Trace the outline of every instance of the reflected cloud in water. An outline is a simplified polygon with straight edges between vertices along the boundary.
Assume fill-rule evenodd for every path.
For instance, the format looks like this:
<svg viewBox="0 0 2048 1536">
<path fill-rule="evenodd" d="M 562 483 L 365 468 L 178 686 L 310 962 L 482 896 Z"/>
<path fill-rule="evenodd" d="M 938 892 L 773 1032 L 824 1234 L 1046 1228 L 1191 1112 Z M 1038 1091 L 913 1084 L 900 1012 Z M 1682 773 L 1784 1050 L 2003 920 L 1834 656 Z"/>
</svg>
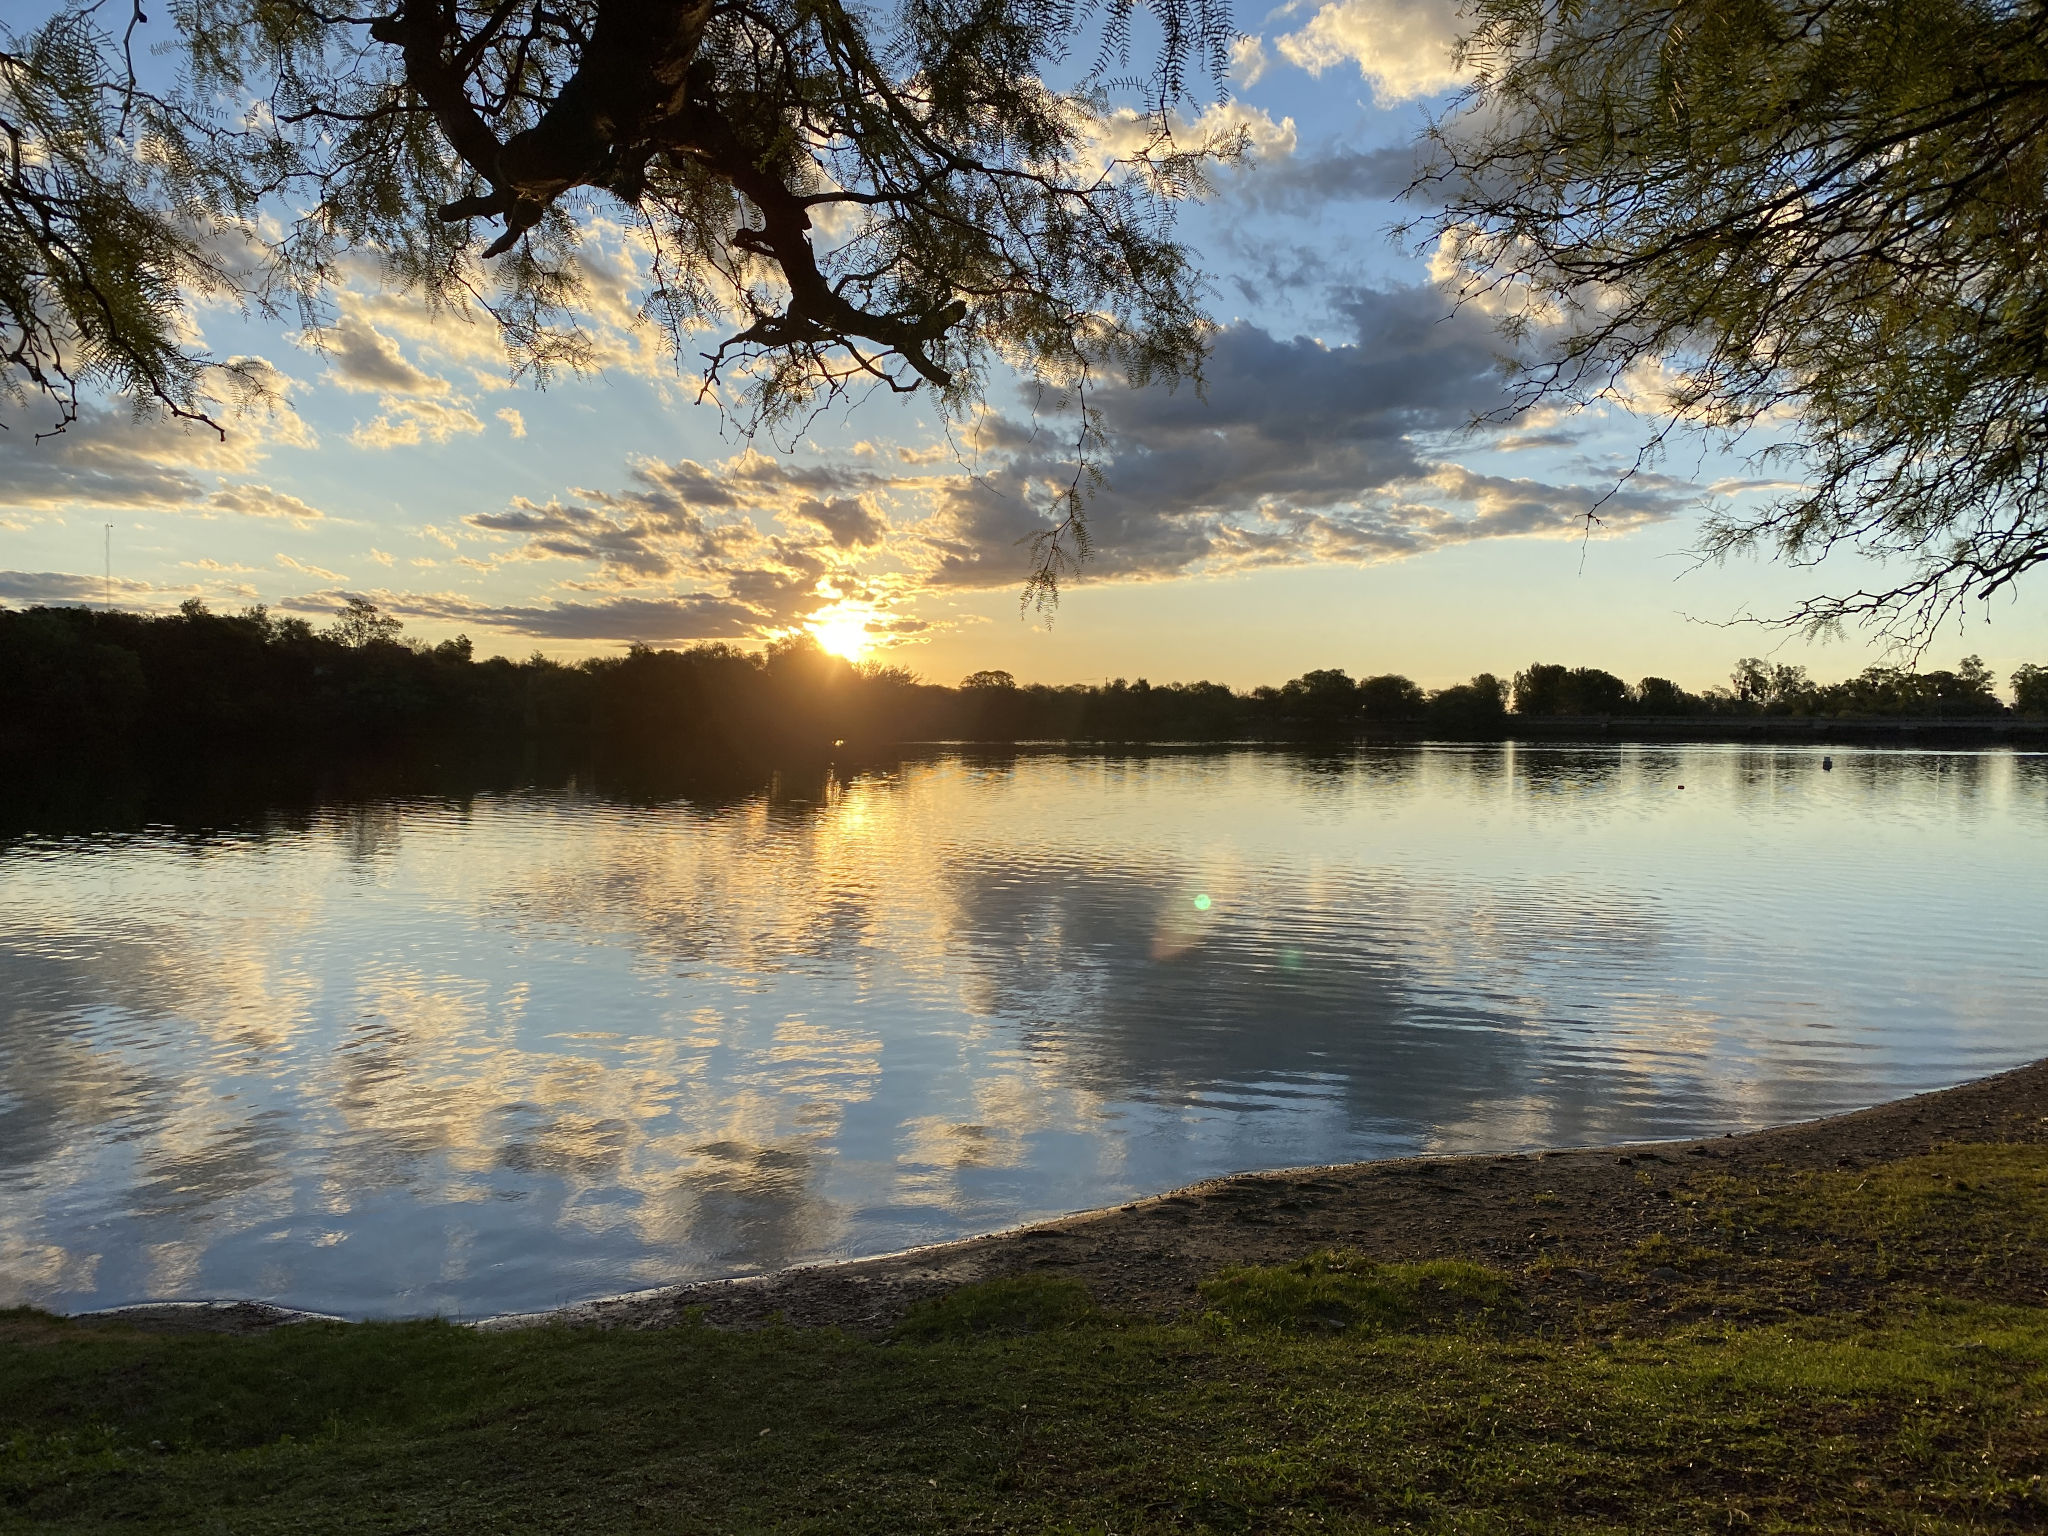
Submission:
<svg viewBox="0 0 2048 1536">
<path fill-rule="evenodd" d="M 0 1299 L 78 1309 L 167 1294 L 257 1295 L 351 1315 L 539 1308 L 606 1291 L 899 1247 L 1110 1201 L 1240 1167 L 1683 1134 L 1813 1115 L 1954 1080 L 2038 1055 L 2048 976 L 2034 940 L 2048 912 L 2048 770 L 2028 756 L 1837 752 L 1833 774 L 1799 749 L 1489 747 L 1365 752 L 945 755 L 867 772 L 781 776 L 750 794 L 607 797 L 580 790 L 358 802 L 206 833 L 16 840 L 0 852 Z"/>
</svg>

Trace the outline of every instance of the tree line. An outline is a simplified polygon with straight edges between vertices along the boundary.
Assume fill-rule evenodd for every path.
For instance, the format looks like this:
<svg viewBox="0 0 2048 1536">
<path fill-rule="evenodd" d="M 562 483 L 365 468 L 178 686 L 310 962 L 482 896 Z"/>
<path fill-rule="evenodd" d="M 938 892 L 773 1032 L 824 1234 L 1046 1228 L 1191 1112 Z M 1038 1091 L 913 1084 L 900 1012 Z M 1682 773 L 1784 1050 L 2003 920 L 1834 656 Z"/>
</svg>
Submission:
<svg viewBox="0 0 2048 1536">
<path fill-rule="evenodd" d="M 222 615 L 193 600 L 169 616 L 50 607 L 0 611 L 0 748 L 9 758 L 59 758 L 118 750 L 175 753 L 301 749 L 329 753 L 431 743 L 492 747 L 523 742 L 592 743 L 630 752 L 698 748 L 772 753 L 858 743 L 958 740 L 1207 741 L 1344 737 L 1383 728 L 1413 728 L 1453 735 L 1499 735 L 1538 718 L 1766 717 L 2048 719 L 2048 667 L 2026 665 L 2013 674 L 2010 707 L 1977 657 L 1946 671 L 1874 666 L 1840 683 L 1818 684 L 1800 667 L 1745 658 L 1725 686 L 1693 692 L 1656 676 L 1631 684 L 1602 669 L 1541 664 L 1432 691 L 1397 673 L 1353 677 L 1342 669 L 1314 669 L 1283 684 L 1242 691 L 1214 682 L 1155 684 L 1144 678 L 1083 685 L 1020 684 L 1005 671 L 978 671 L 951 687 L 925 682 L 901 666 L 848 664 L 800 635 L 751 652 L 722 642 L 676 650 L 634 645 L 625 654 L 573 662 L 477 657 L 467 637 L 429 644 L 404 636 L 400 622 L 357 599 L 325 627 L 258 608 Z"/>
</svg>

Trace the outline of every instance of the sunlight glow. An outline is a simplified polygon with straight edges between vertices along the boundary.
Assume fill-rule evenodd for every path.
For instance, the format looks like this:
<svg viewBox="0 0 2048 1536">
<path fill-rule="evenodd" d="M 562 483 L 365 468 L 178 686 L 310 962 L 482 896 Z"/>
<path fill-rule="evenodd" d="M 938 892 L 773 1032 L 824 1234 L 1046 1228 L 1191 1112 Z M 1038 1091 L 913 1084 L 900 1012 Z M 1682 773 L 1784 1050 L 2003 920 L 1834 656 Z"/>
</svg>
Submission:
<svg viewBox="0 0 2048 1536">
<path fill-rule="evenodd" d="M 865 607 L 842 606 L 815 614 L 805 621 L 806 627 L 824 650 L 850 661 L 860 661 L 871 646 L 868 624 L 873 612 Z"/>
</svg>

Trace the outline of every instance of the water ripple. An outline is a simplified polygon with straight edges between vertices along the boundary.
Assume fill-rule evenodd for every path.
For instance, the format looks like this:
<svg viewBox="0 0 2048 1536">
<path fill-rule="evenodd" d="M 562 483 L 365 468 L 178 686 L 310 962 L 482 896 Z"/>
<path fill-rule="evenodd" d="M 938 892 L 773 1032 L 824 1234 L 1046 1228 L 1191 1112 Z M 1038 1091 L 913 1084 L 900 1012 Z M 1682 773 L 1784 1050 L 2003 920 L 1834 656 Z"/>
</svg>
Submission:
<svg viewBox="0 0 2048 1536">
<path fill-rule="evenodd" d="M 351 1315 L 532 1309 L 639 1285 L 888 1249 L 1126 1198 L 1233 1168 L 1683 1134 L 1824 1114 L 2040 1056 L 2048 1004 L 2048 760 L 2028 755 L 1837 751 L 1832 774 L 1806 749 L 1479 747 L 1307 755 L 941 757 L 870 775 L 778 782 L 750 799 L 623 804 L 578 790 L 340 803 L 226 832 L 17 839 L 0 852 L 0 1299 L 74 1309 L 167 1295 L 246 1295 Z"/>
</svg>

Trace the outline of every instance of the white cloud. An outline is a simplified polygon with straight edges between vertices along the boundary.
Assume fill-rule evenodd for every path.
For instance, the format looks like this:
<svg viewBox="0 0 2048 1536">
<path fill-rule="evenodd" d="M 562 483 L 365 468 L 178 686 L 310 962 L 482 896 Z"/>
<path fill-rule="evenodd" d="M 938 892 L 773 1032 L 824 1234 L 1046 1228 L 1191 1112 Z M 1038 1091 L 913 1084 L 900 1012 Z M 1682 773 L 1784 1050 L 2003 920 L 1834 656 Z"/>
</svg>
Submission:
<svg viewBox="0 0 2048 1536">
<path fill-rule="evenodd" d="M 324 514 L 299 498 L 261 484 L 245 483 L 224 486 L 208 497 L 208 505 L 219 510 L 252 517 L 288 519 L 302 526 L 324 519 Z"/>
<path fill-rule="evenodd" d="M 1433 95 L 1460 86 L 1466 77 L 1453 63 L 1453 52 L 1461 31 L 1460 7 L 1455 0 L 1335 0 L 1322 6 L 1303 29 L 1277 39 L 1278 50 L 1290 61 L 1316 75 L 1346 61 L 1355 62 L 1362 76 L 1371 84 L 1376 103 L 1382 107 Z"/>
<path fill-rule="evenodd" d="M 226 419 L 229 436 L 252 435 L 262 442 L 309 449 L 317 446 L 317 436 L 296 412 L 288 393 L 298 382 L 261 356 L 240 355 L 227 358 L 222 369 L 234 378 L 240 391 Z"/>
<path fill-rule="evenodd" d="M 341 581 L 347 579 L 340 574 L 306 562 L 302 562 L 286 554 L 279 553 L 274 556 L 277 565 L 285 569 L 329 581 Z"/>
<path fill-rule="evenodd" d="M 360 447 L 375 449 L 417 445 L 424 441 L 442 443 L 459 434 L 478 434 L 484 431 L 483 423 L 465 402 L 444 403 L 436 400 L 386 396 L 379 401 L 381 413 L 369 422 L 360 424 L 350 433 L 350 441 Z"/>
<path fill-rule="evenodd" d="M 1249 89 L 1261 79 L 1270 64 L 1261 37 L 1245 36 L 1234 40 L 1230 52 L 1230 78 L 1237 90 Z"/>
<path fill-rule="evenodd" d="M 1276 120 L 1263 109 L 1235 100 L 1213 103 L 1191 121 L 1174 112 L 1167 121 L 1176 147 L 1188 150 L 1243 137 L 1250 160 L 1262 162 L 1282 160 L 1295 153 L 1298 137 L 1293 117 Z M 1104 161 L 1135 157 L 1151 148 L 1157 129 L 1154 119 L 1125 107 L 1104 118 L 1097 127 L 1097 151 Z"/>
<path fill-rule="evenodd" d="M 527 427 L 522 413 L 517 409 L 506 407 L 495 411 L 496 418 L 505 423 L 511 436 L 516 439 L 521 439 L 527 436 Z"/>
</svg>

